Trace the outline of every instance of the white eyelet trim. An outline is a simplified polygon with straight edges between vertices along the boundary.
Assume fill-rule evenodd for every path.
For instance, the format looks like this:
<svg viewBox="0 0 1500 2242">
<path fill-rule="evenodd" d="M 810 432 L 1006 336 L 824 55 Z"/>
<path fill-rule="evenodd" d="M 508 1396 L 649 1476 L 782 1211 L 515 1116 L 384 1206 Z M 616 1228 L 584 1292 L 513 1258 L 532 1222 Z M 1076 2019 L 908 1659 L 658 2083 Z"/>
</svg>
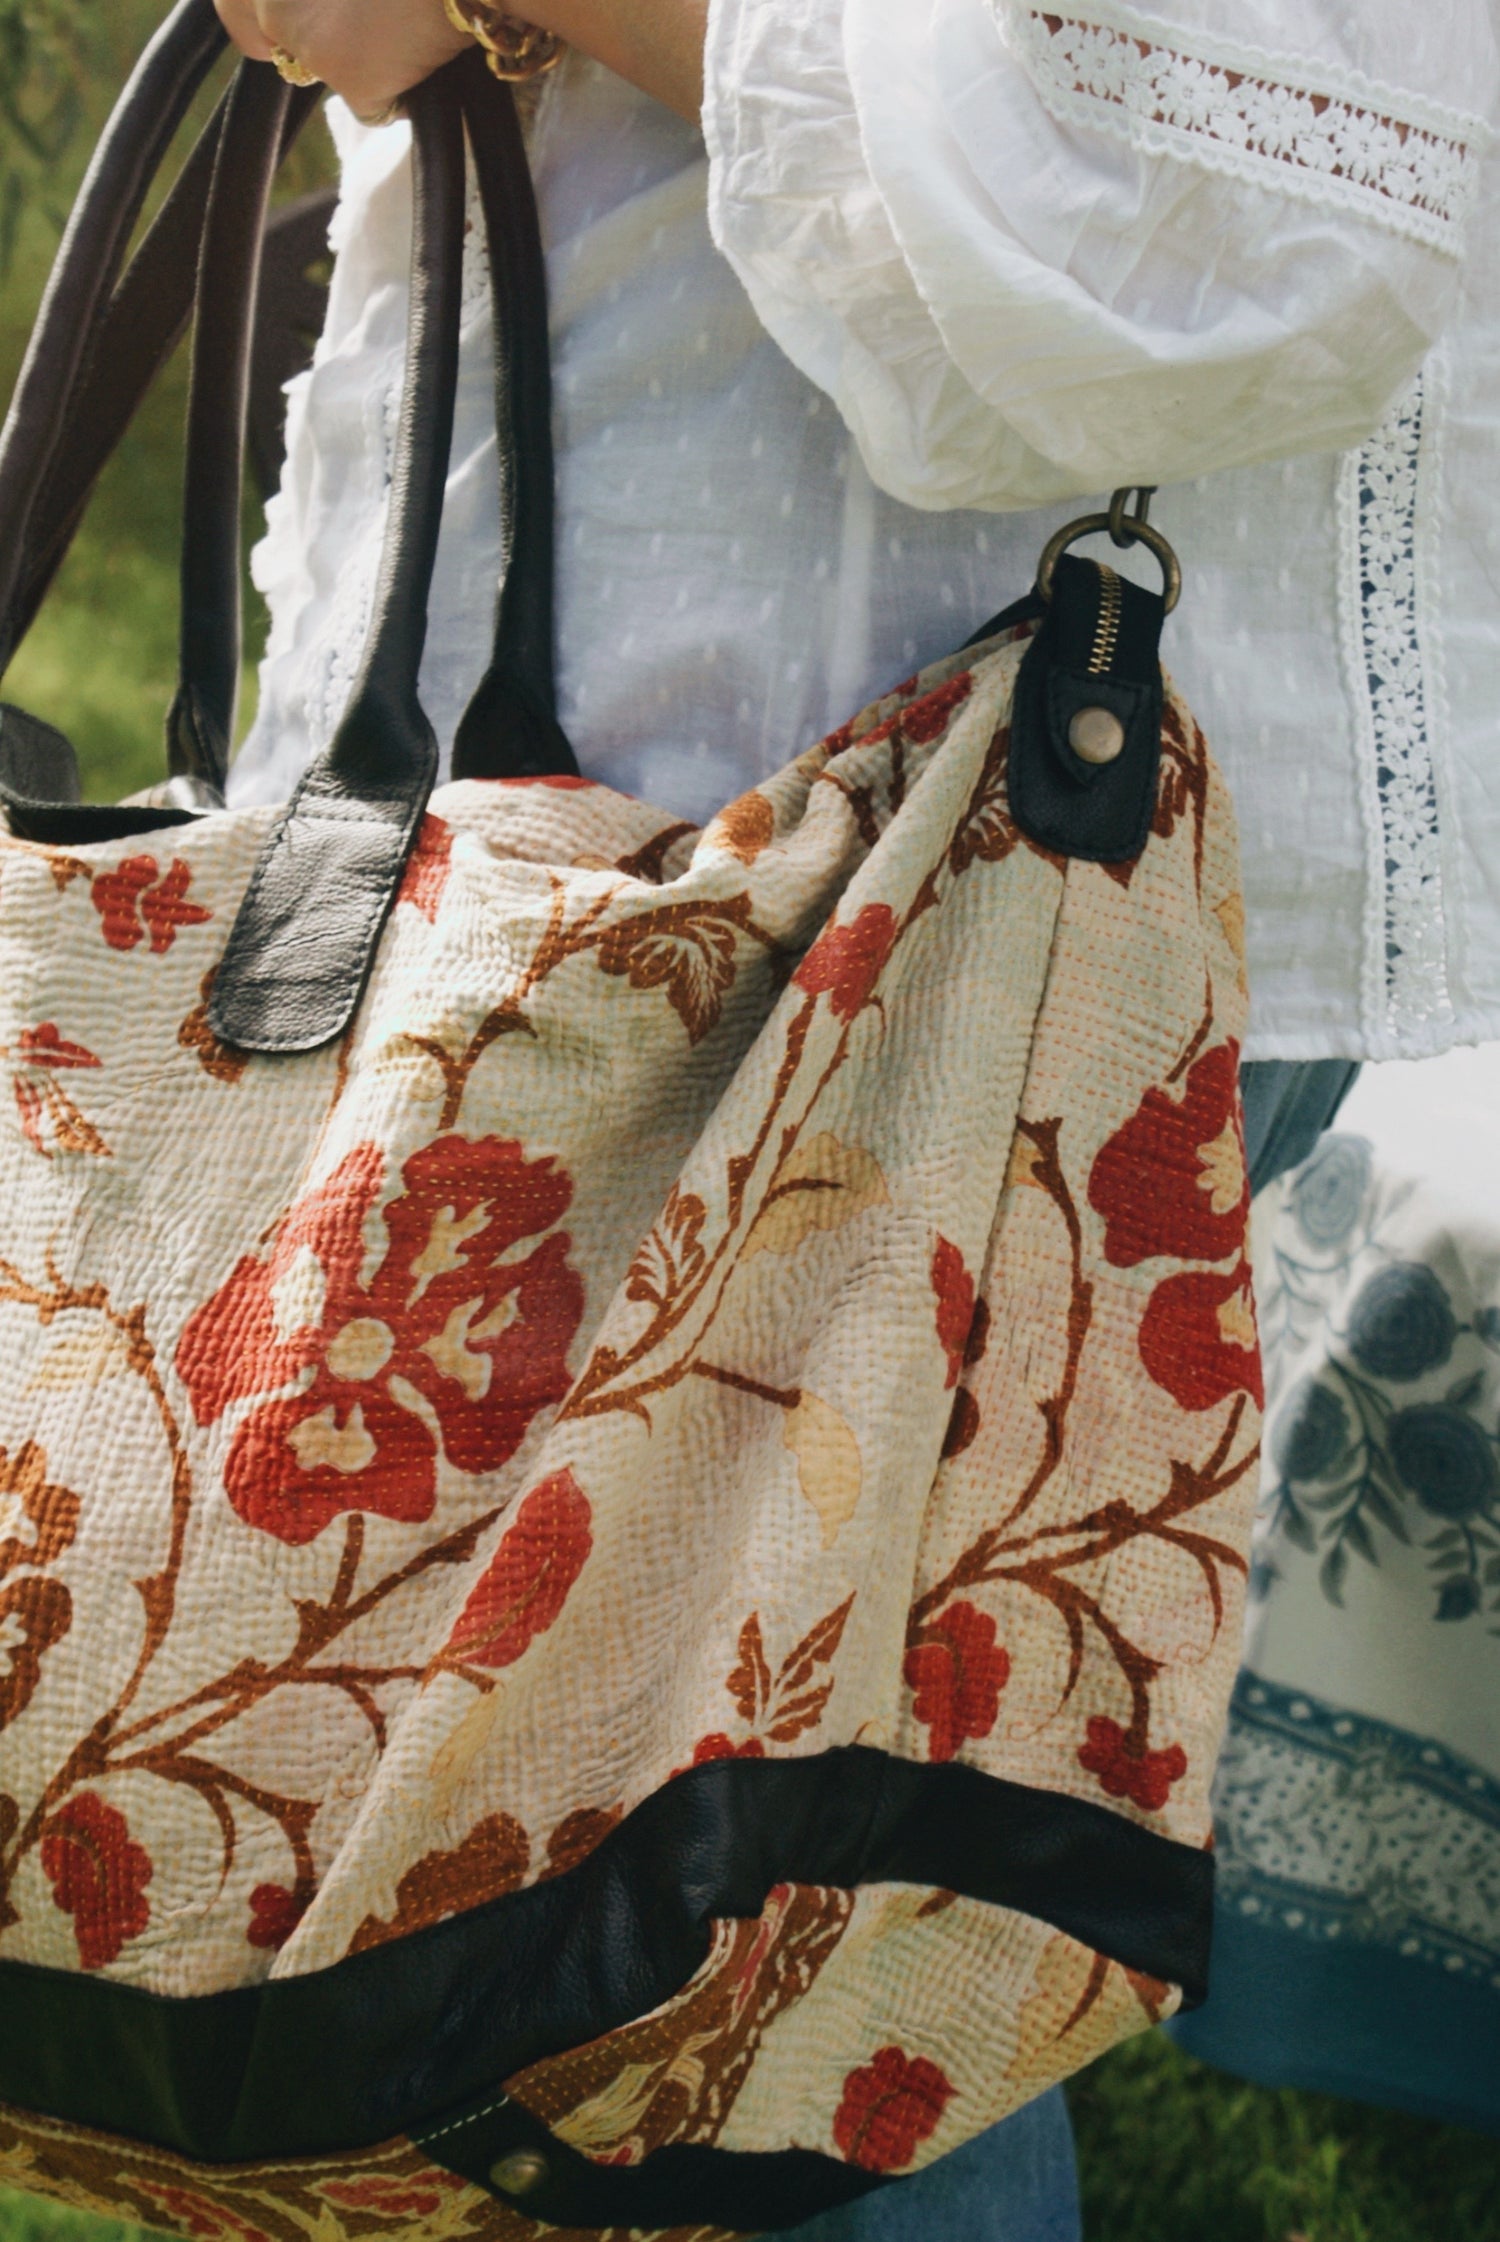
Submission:
<svg viewBox="0 0 1500 2242">
<path fill-rule="evenodd" d="M 1047 109 L 1062 121 L 1111 131 L 1134 145 L 1345 208 L 1455 256 L 1489 132 L 1481 119 L 1443 110 L 1348 74 L 1303 74 L 1291 60 L 1218 41 L 1210 53 L 1202 41 L 1187 42 L 1125 8 L 1095 5 L 1086 20 L 993 0 L 1002 33 L 1021 60 Z"/>
<path fill-rule="evenodd" d="M 1433 1032 L 1454 1022 L 1444 904 L 1441 759 L 1442 679 L 1428 655 L 1422 623 L 1434 560 L 1424 528 L 1435 438 L 1431 375 L 1424 373 L 1369 441 L 1342 461 L 1338 494 L 1340 558 L 1339 606 L 1346 678 L 1355 719 L 1356 754 L 1367 841 L 1367 897 L 1363 1004 L 1367 1034 L 1374 1049 L 1392 1055 L 1450 1039 Z"/>
</svg>

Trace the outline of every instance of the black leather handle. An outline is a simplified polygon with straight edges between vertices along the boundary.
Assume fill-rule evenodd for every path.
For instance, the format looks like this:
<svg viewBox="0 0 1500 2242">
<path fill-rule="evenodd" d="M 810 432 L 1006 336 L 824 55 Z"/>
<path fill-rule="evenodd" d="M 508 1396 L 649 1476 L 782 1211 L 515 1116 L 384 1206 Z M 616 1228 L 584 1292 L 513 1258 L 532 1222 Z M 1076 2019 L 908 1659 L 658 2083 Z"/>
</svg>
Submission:
<svg viewBox="0 0 1500 2242">
<path fill-rule="evenodd" d="M 501 481 L 502 559 L 492 659 L 454 743 L 454 775 L 480 778 L 577 772 L 576 759 L 554 716 L 554 473 L 545 269 L 534 193 L 513 96 L 487 69 L 477 50 L 457 67 L 494 279 L 497 426 Z M 88 499 L 150 386 L 179 343 L 191 313 L 208 198 L 230 95 L 224 96 L 98 322 L 54 462 L 36 502 L 14 613 L 13 644 L 23 639 L 76 532 Z M 185 545 L 234 557 L 235 575 L 222 566 L 223 614 L 232 617 L 238 596 L 238 530 L 221 503 L 204 525 L 199 502 L 229 478 L 196 478 L 189 472 L 185 508 Z M 320 89 L 298 90 L 288 102 L 278 161 L 283 160 L 321 99 Z M 181 736 L 182 695 L 168 724 L 176 750 L 170 766 L 221 785 Z M 237 317 L 234 290 L 217 251 L 203 272 L 217 275 L 226 317 L 211 311 L 208 327 L 227 334 Z M 185 601 L 208 576 L 190 558 L 184 568 Z M 200 598 L 206 628 L 212 631 L 216 611 Z M 226 449 L 233 429 L 232 421 L 219 434 Z M 234 670 L 219 662 L 232 690 Z M 197 667 L 185 648 L 185 671 Z"/>
<path fill-rule="evenodd" d="M 265 1054 L 313 1050 L 342 1033 L 361 996 L 436 774 L 436 743 L 416 695 L 452 433 L 462 276 L 465 123 L 472 134 L 495 276 L 498 423 L 506 549 L 492 663 L 461 728 L 460 775 L 512 776 L 577 770 L 553 712 L 553 471 L 545 276 L 535 203 L 514 104 L 471 52 L 407 98 L 415 139 L 415 221 L 406 391 L 374 623 L 351 703 L 328 750 L 314 762 L 270 834 L 217 976 L 212 1019 L 224 1041 Z M 238 497 L 243 448 L 245 374 L 265 207 L 276 160 L 300 117 L 265 68 L 247 65 L 145 244 L 158 301 L 129 274 L 102 311 L 106 279 L 72 288 L 72 315 L 90 324 L 59 368 L 54 410 L 23 505 L 9 614 L 27 618 L 67 543 L 95 476 L 135 402 L 108 392 L 106 341 L 113 326 L 138 397 L 183 323 L 182 269 L 196 211 L 206 202 L 186 507 L 182 683 L 169 722 L 172 771 L 211 801 L 224 776 L 238 673 Z M 142 147 L 138 71 L 105 138 L 123 151 L 134 119 L 137 204 L 165 145 Z M 113 278 L 127 233 L 75 222 L 78 265 L 103 258 Z M 135 827 L 147 811 L 46 811 L 33 802 L 38 839 L 70 820 Z M 203 0 L 183 0 L 172 25 L 188 27 L 211 60 L 221 41 L 204 39 Z M 63 433 L 79 420 L 83 443 L 63 448 Z"/>
<path fill-rule="evenodd" d="M 97 480 L 125 434 L 149 390 L 181 342 L 193 310 L 201 239 L 228 98 L 226 94 L 187 159 L 99 319 L 67 411 L 67 429 L 35 503 L 13 615 L 15 645 L 21 643 L 70 547 Z M 282 136 L 280 159 L 284 159 L 323 98 L 321 88 L 293 90 Z"/>
<path fill-rule="evenodd" d="M 358 1005 L 435 777 L 438 746 L 415 691 L 426 633 L 426 610 L 441 520 L 456 391 L 465 201 L 463 113 L 457 63 L 416 89 L 407 101 L 415 138 L 411 308 L 405 392 L 373 628 L 351 702 L 330 745 L 312 764 L 269 834 L 217 974 L 211 1009 L 213 1029 L 227 1044 L 260 1054 L 293 1054 L 319 1048 L 343 1032 Z"/>
<path fill-rule="evenodd" d="M 113 287 L 147 191 L 198 89 L 227 41 L 211 0 L 181 0 L 144 52 L 100 140 L 63 238 L 0 440 L 0 675 L 8 664 L 16 642 L 17 592 L 26 575 L 25 557 L 34 509 L 66 429 L 69 408 L 101 306 Z"/>
<path fill-rule="evenodd" d="M 199 260 L 186 459 L 181 587 L 180 684 L 166 723 L 169 773 L 195 780 L 222 799 L 232 741 L 241 662 L 241 500 L 250 368 L 264 231 L 272 184 L 280 159 L 292 91 L 269 65 L 243 63 L 235 75 L 220 132 Z"/>
<path fill-rule="evenodd" d="M 487 231 L 493 284 L 502 526 L 500 586 L 492 661 L 457 732 L 452 763 L 455 778 L 576 774 L 577 760 L 555 717 L 554 648 L 554 474 L 551 373 L 545 265 L 534 189 L 512 90 L 496 80 L 477 48 L 459 66 L 469 139 Z"/>
</svg>

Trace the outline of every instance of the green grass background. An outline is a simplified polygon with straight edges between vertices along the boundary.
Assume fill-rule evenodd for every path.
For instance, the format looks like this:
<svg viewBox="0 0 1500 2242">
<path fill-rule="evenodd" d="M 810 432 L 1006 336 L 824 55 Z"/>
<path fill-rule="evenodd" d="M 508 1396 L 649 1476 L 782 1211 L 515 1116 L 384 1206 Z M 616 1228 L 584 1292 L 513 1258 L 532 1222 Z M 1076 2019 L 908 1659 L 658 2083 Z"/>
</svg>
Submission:
<svg viewBox="0 0 1500 2242">
<path fill-rule="evenodd" d="M 94 503 L 40 618 L 9 670 L 0 693 L 63 729 L 77 748 L 88 797 L 111 801 L 165 776 L 163 726 L 176 682 L 178 613 L 177 553 L 181 511 L 182 434 L 187 398 L 187 352 L 182 350 L 147 402 L 129 442 L 102 478 Z M 88 15 L 88 52 L 97 59 L 97 82 L 88 87 L 87 114 L 68 151 L 19 221 L 12 258 L 0 279 L 0 397 L 8 401 L 57 240 L 56 213 L 65 208 L 109 99 L 147 35 L 166 11 L 166 0 L 80 0 Z M 296 195 L 332 174 L 331 150 L 320 124 L 305 132 L 278 188 L 278 198 Z M 240 737 L 254 716 L 257 662 L 265 639 L 266 612 L 246 577 L 245 656 L 239 715 Z M 195 134 L 224 78 L 222 70 L 199 99 L 180 139 Z M 246 489 L 245 552 L 262 529 L 258 496 Z"/>
<path fill-rule="evenodd" d="M 1314 2095 L 1258 2089 L 1207 2071 L 1155 2034 L 1113 2053 L 1073 2083 L 1072 2095 L 1090 2242 L 1500 2242 L 1500 2147 L 1472 2135 Z M 180 361 L 169 371 L 108 475 L 38 626 L 12 667 L 3 692 L 65 729 L 76 742 L 92 797 L 113 799 L 162 775 L 161 727 L 175 680 L 180 457 L 186 371 Z M 56 237 L 48 217 L 35 210 L 23 221 L 11 270 L 0 282 L 0 394 L 8 396 Z M 135 2233 L 27 2198 L 0 2193 L 0 2242 L 120 2242 Z M 158 0 L 110 0 L 111 65 L 119 69 L 159 11 Z M 253 706 L 253 667 L 265 621 L 252 595 L 247 604 L 247 676 L 241 725 Z M 313 134 L 288 191 L 308 186 L 326 157 Z M 93 106 L 99 114 L 108 88 L 101 81 Z"/>
</svg>

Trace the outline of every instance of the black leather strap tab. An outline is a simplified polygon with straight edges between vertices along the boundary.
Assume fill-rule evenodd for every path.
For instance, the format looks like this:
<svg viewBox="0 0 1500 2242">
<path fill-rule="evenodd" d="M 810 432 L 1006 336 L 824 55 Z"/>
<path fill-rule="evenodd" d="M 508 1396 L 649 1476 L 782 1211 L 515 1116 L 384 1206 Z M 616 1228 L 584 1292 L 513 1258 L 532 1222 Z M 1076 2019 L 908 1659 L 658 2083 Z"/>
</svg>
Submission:
<svg viewBox="0 0 1500 2242">
<path fill-rule="evenodd" d="M 1017 823 L 1031 839 L 1062 856 L 1103 863 L 1131 862 L 1146 845 L 1156 804 L 1163 702 L 1159 647 L 1165 612 L 1163 599 L 1091 560 L 1065 555 L 1058 561 L 1044 622 L 1020 666 L 1012 715 L 1009 778 L 1010 809 Z M 1100 708 L 1110 711 L 1124 727 L 1124 746 L 1113 762 L 1092 764 L 1077 756 L 1069 742 L 1070 726 L 1082 711 Z"/>
<path fill-rule="evenodd" d="M 373 629 L 351 703 L 328 750 L 314 761 L 269 834 L 217 973 L 210 1015 L 215 1034 L 234 1048 L 261 1055 L 293 1055 L 320 1048 L 343 1033 L 358 1006 L 436 775 L 438 746 L 416 694 L 450 452 L 457 374 L 465 194 L 464 125 L 454 64 L 409 95 L 415 158 L 412 306 L 404 399 Z"/>
<path fill-rule="evenodd" d="M 497 81 L 477 47 L 460 65 L 466 123 L 486 225 L 493 286 L 502 537 L 500 584 L 492 661 L 455 735 L 454 777 L 491 778 L 577 774 L 576 757 L 555 716 L 554 627 L 554 470 L 550 349 L 545 266 L 535 194 L 512 88 Z"/>
</svg>

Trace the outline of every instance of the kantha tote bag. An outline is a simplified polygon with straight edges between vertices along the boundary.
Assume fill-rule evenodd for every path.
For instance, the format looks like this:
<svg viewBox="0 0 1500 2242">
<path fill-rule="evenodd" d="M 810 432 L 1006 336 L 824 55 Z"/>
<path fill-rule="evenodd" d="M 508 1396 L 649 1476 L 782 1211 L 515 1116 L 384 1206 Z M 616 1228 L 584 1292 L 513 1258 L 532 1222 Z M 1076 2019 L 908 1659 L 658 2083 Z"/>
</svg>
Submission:
<svg viewBox="0 0 1500 2242">
<path fill-rule="evenodd" d="M 15 707 L 0 720 L 0 2181 L 206 2242 L 411 2235 L 509 2242 L 546 2230 L 712 2236 L 790 2227 L 936 2159 L 1204 1988 L 1212 1890 L 1208 1789 L 1234 1671 L 1261 1402 L 1237 1079 L 1246 997 L 1233 813 L 1199 731 L 1158 664 L 1175 565 L 1140 511 L 1112 523 L 1164 560 L 1160 594 L 1052 543 L 1031 596 L 698 830 L 579 776 L 551 706 L 551 443 L 541 255 L 515 108 L 474 54 L 412 95 L 416 221 L 409 367 L 380 589 L 362 669 L 338 734 L 280 810 L 223 808 L 238 649 L 235 513 L 259 229 L 276 160 L 306 109 L 265 69 L 243 66 L 125 277 L 122 250 L 166 141 L 221 44 L 209 0 L 182 0 L 126 91 L 67 236 L 0 454 L 5 652 L 35 608 L 109 444 L 200 293 L 188 453 L 183 661 L 165 785 L 118 808 L 82 804 L 69 742 Z M 495 279 L 508 564 L 490 667 L 442 788 L 416 689 L 455 383 L 467 159 Z"/>
</svg>

